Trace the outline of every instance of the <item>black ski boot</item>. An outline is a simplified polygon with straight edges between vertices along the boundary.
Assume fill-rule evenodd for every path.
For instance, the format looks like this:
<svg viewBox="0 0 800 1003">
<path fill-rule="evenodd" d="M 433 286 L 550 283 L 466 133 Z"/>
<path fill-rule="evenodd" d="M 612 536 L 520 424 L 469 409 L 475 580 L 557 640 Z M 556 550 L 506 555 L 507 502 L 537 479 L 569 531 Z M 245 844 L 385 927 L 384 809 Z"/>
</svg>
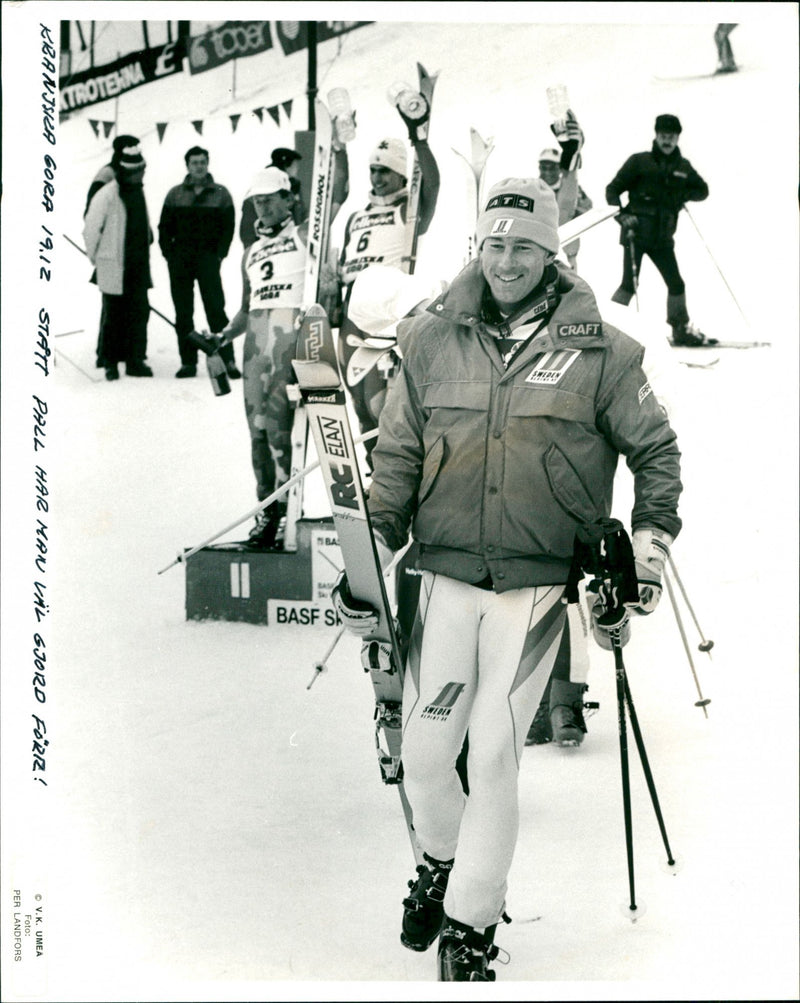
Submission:
<svg viewBox="0 0 800 1003">
<path fill-rule="evenodd" d="M 583 713 L 583 696 L 588 687 L 581 683 L 574 683 L 564 680 L 553 680 L 550 702 L 550 718 L 553 742 L 562 747 L 576 747 L 581 744 L 587 731 Z"/>
<path fill-rule="evenodd" d="M 496 925 L 490 926 L 482 933 L 472 927 L 445 916 L 444 924 L 439 941 L 438 954 L 438 971 L 439 981 L 495 981 L 496 975 L 487 965 L 497 957 L 500 951 L 493 943 Z"/>
<path fill-rule="evenodd" d="M 286 507 L 285 503 L 275 502 L 257 514 L 255 523 L 248 537 L 247 546 L 253 550 L 266 551 L 283 551 L 283 536 L 282 531 L 285 526 Z"/>
<path fill-rule="evenodd" d="M 543 698 L 538 708 L 532 723 L 528 731 L 525 742 L 526 746 L 546 744 L 552 741 L 553 737 L 550 714 L 549 699 L 549 695 L 547 699 Z"/>
<path fill-rule="evenodd" d="M 677 347 L 693 347 L 712 346 L 717 344 L 717 339 L 709 338 L 704 334 L 691 322 L 679 325 L 674 325 L 672 329 L 672 344 Z"/>
<path fill-rule="evenodd" d="M 417 879 L 409 881 L 410 895 L 403 900 L 404 912 L 402 924 L 401 941 L 407 948 L 417 951 L 426 951 L 440 933 L 444 917 L 443 901 L 453 861 L 442 862 L 423 854 L 426 864 L 417 865 Z"/>
<path fill-rule="evenodd" d="M 536 713 L 527 733 L 525 744 L 526 746 L 546 744 L 552 741 L 553 735 L 550 717 L 550 696 L 553 680 L 551 676 L 546 686 Z"/>
</svg>

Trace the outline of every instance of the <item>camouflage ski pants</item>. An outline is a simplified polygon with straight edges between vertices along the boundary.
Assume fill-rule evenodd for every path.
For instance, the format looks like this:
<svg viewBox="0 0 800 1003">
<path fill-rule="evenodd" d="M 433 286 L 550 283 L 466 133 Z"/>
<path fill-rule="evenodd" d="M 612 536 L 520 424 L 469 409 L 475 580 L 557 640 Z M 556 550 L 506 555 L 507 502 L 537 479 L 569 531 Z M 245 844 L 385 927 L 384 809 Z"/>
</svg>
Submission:
<svg viewBox="0 0 800 1003">
<path fill-rule="evenodd" d="M 243 367 L 244 401 L 251 442 L 251 457 L 259 501 L 263 500 L 288 479 L 291 465 L 291 432 L 293 409 L 287 397 L 287 384 L 296 382 L 291 362 L 294 354 L 297 334 L 294 325 L 298 310 L 284 308 L 250 312 L 244 346 Z"/>
</svg>

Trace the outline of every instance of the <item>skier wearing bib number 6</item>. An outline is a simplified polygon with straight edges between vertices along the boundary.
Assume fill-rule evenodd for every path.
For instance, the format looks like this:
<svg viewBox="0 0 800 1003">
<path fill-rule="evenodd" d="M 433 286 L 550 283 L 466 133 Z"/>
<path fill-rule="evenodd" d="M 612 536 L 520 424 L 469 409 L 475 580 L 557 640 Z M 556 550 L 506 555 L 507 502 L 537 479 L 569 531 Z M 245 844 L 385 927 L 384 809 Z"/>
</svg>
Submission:
<svg viewBox="0 0 800 1003">
<path fill-rule="evenodd" d="M 476 224 L 478 256 L 424 312 L 401 325 L 402 366 L 386 397 L 376 446 L 369 509 L 383 566 L 412 533 L 419 545 L 420 597 L 406 665 L 403 704 L 402 765 L 415 833 L 425 858 L 403 904 L 401 943 L 422 952 L 438 938 L 438 974 L 442 981 L 493 981 L 496 925 L 505 919 L 507 880 L 518 835 L 518 774 L 527 732 L 559 649 L 568 613 L 562 597 L 570 568 L 576 527 L 610 516 L 615 468 L 623 455 L 634 479 L 633 542 L 641 591 L 635 612 L 651 613 L 661 593 L 661 571 L 679 529 L 680 459 L 676 438 L 642 371 L 643 346 L 603 321 L 589 285 L 558 261 L 558 209 L 554 193 L 538 178 L 507 178 L 489 190 Z M 346 628 L 362 634 L 372 611 L 352 596 L 345 576 L 334 589 L 334 602 Z M 468 731 L 469 794 L 465 794 L 455 766 Z"/>
<path fill-rule="evenodd" d="M 351 215 L 347 222 L 339 267 L 339 276 L 343 289 L 343 312 L 339 338 L 339 353 L 343 373 L 347 373 L 350 360 L 357 348 L 366 343 L 368 336 L 351 321 L 348 315 L 349 300 L 355 278 L 372 264 L 409 269 L 409 262 L 403 260 L 407 243 L 409 191 L 408 185 L 409 171 L 406 143 L 397 138 L 385 138 L 378 142 L 369 159 L 371 189 L 368 204 Z M 434 215 L 439 189 L 439 169 L 427 141 L 419 135 L 428 118 L 413 119 L 401 114 L 408 127 L 410 139 L 420 166 L 421 184 L 418 218 L 415 222 L 419 236 L 426 233 Z M 361 432 L 365 433 L 376 428 L 386 392 L 387 380 L 392 373 L 383 365 L 374 368 L 358 382 L 348 384 Z M 369 466 L 374 441 L 365 444 Z"/>
</svg>

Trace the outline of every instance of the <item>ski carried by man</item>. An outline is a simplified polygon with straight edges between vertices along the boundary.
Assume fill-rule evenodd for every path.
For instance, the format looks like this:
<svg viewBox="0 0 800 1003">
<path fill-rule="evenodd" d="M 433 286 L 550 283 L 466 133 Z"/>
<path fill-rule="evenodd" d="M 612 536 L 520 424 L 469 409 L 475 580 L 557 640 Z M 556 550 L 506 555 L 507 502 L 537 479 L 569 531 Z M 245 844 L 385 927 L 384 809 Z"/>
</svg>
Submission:
<svg viewBox="0 0 800 1003">
<path fill-rule="evenodd" d="M 470 127 L 470 153 L 469 157 L 453 147 L 454 152 L 463 160 L 469 170 L 468 195 L 468 214 L 467 219 L 473 221 L 468 237 L 468 243 L 466 263 L 475 259 L 477 251 L 474 240 L 474 230 L 481 207 L 487 161 L 494 147 L 493 137 L 485 141 L 475 128 Z"/>
<path fill-rule="evenodd" d="M 312 167 L 303 304 L 315 303 L 323 299 L 323 269 L 328 260 L 330 227 L 333 216 L 346 195 L 347 173 L 344 143 L 354 137 L 354 117 L 349 108 L 349 98 L 343 88 L 329 93 L 329 100 L 339 113 L 335 115 L 319 98 L 315 102 L 314 158 Z M 304 468 L 308 441 L 307 417 L 299 394 L 294 387 L 288 387 L 295 410 L 292 426 L 292 450 L 291 475 Z M 285 551 L 296 551 L 296 522 L 302 515 L 304 481 L 299 479 L 287 495 L 287 516 L 284 543 Z"/>
<path fill-rule="evenodd" d="M 398 787 L 413 850 L 419 864 L 421 859 L 414 835 L 411 811 L 403 788 L 400 755 L 404 656 L 386 589 L 382 566 L 392 556 L 387 552 L 381 559 L 368 512 L 347 410 L 347 397 L 338 364 L 333 336 L 327 315 L 319 304 L 313 304 L 307 310 L 301 324 L 294 367 L 318 455 L 346 573 L 333 588 L 346 590 L 348 606 L 364 605 L 363 623 L 347 625 L 362 636 L 362 665 L 371 678 L 375 694 L 376 747 L 383 782 Z"/>
</svg>

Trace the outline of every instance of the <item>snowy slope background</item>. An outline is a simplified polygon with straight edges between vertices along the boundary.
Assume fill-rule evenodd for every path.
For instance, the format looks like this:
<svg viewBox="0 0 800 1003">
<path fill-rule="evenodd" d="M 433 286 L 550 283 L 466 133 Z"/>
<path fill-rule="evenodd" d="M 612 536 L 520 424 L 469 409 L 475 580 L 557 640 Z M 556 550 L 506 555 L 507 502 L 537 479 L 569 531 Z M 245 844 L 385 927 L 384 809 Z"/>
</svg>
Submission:
<svg viewBox="0 0 800 1003">
<path fill-rule="evenodd" d="M 468 149 L 470 125 L 496 142 L 488 179 L 536 172 L 537 151 L 551 143 L 545 89 L 564 82 L 587 137 L 580 183 L 600 207 L 606 184 L 629 153 L 649 148 L 655 115 L 672 111 L 684 123 L 681 148 L 711 186 L 708 200 L 681 221 L 676 242 L 693 318 L 709 335 L 772 342 L 769 349 L 675 354 L 665 350 L 664 287 L 650 263 L 642 268 L 639 313 L 607 305 L 622 268 L 614 223 L 586 235 L 578 261 L 608 318 L 645 341 L 680 438 L 683 461 L 682 531 L 673 556 L 714 653 L 700 654 L 690 617 L 682 609 L 709 715 L 694 706 L 697 691 L 666 594 L 657 615 L 636 623 L 624 659 L 679 872 L 664 873 L 665 853 L 634 751 L 631 757 L 639 921 L 624 916 L 627 882 L 612 656 L 592 646 L 591 697 L 602 704 L 581 750 L 528 749 L 521 768 L 521 832 L 506 905 L 513 920 L 496 938 L 512 958 L 485 999 L 797 999 L 797 9 L 793 4 L 711 4 L 491 5 L 494 23 L 446 23 L 464 6 L 426 4 L 428 22 L 382 21 L 320 46 L 319 92 L 346 85 L 358 112 L 358 136 L 350 148 L 351 194 L 334 230 L 335 244 L 348 214 L 367 199 L 367 156 L 378 137 L 404 134 L 384 92 L 396 79 L 414 79 L 416 60 L 440 75 L 430 139 L 444 179 L 435 221 L 421 248 L 419 269 L 450 279 L 466 253 L 464 168 L 451 148 Z M 358 667 L 358 641 L 345 636 L 311 691 L 306 684 L 335 630 L 186 621 L 184 568 L 164 566 L 256 505 L 241 391 L 215 399 L 204 376 L 178 383 L 175 332 L 153 315 L 147 356 L 157 378 L 106 383 L 93 365 L 99 302 L 87 262 L 62 239 L 56 250 L 57 304 L 51 327 L 57 363 L 45 382 L 30 364 L 38 290 L 28 288 L 13 266 L 36 256 L 23 162 L 12 142 L 22 128 L 4 71 L 5 169 L 3 228 L 3 557 L 4 999 L 119 1000 L 458 998 L 457 987 L 436 986 L 434 953 L 415 955 L 399 945 L 400 900 L 414 868 L 396 793 L 380 784 L 373 746 L 371 688 Z M 80 242 L 85 191 L 111 144 L 93 136 L 86 119 L 120 116 L 118 131 L 142 136 L 149 208 L 155 224 L 167 189 L 182 179 L 184 150 L 198 142 L 211 151 L 211 170 L 240 204 L 251 174 L 305 125 L 305 54 L 281 58 L 240 60 L 235 103 L 226 70 L 149 85 L 71 118 L 59 129 L 57 230 Z M 31 581 L 32 466 L 46 463 L 52 496 L 48 637 L 48 789 L 29 790 Z M 47 971 L 15 982 L 7 933 L 10 893 L 26 876 L 46 889 Z M 741 21 L 731 40 L 743 72 L 725 79 L 655 80 L 713 71 L 715 21 L 727 15 Z M 4 64 L 8 65 L 16 23 L 93 15 L 92 5 L 32 3 L 27 11 L 4 11 Z M 32 391 L 49 402 L 48 447 L 33 457 L 29 428 Z M 294 98 L 293 119 L 281 129 L 247 114 L 255 98 L 266 105 Z M 172 317 L 166 266 L 154 247 L 152 305 Z M 183 5 L 117 4 L 120 18 L 184 16 Z M 256 18 L 266 5 L 198 5 L 199 16 Z M 222 271 L 231 314 L 240 300 L 237 241 Z M 391 5 L 336 5 L 337 16 L 400 18 Z M 622 468 L 614 515 L 628 521 L 631 485 Z M 308 515 L 326 514 L 321 485 L 310 477 Z M 679 363 L 720 357 L 707 371 Z M 172 122 L 160 144 L 153 123 Z M 244 113 L 235 135 L 227 115 Z M 190 124 L 205 117 L 202 137 Z"/>
</svg>

